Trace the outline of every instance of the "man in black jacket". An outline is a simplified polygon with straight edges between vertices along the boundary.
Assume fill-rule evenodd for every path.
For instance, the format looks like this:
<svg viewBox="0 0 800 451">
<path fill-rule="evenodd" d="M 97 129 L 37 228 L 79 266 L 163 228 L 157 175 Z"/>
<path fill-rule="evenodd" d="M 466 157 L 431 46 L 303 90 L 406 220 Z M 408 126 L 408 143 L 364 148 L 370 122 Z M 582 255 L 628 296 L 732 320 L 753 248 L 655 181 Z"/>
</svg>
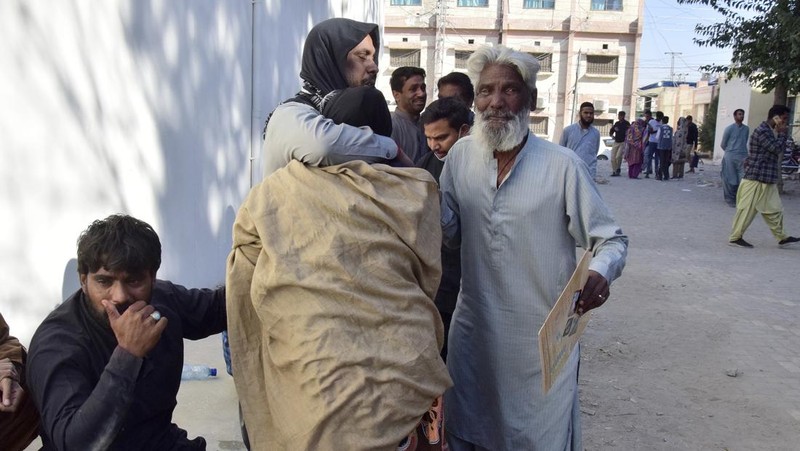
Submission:
<svg viewBox="0 0 800 451">
<path fill-rule="evenodd" d="M 611 176 L 620 176 L 620 170 L 627 131 L 630 126 L 630 122 L 625 119 L 626 114 L 625 111 L 619 111 L 618 116 L 618 121 L 612 125 L 609 137 L 614 138 L 614 144 L 612 145 L 611 156 L 612 173 Z"/>
<path fill-rule="evenodd" d="M 161 245 L 156 232 L 146 223 L 129 216 L 115 215 L 91 224 L 78 240 L 78 270 L 81 288 L 52 312 L 38 328 L 32 339 L 28 361 L 27 377 L 32 396 L 41 416 L 41 436 L 45 450 L 90 450 L 101 449 L 134 450 L 206 450 L 204 438 L 188 439 L 187 433 L 171 422 L 181 377 L 184 338 L 197 340 L 222 331 L 226 324 L 225 289 L 189 289 L 155 278 L 161 262 Z"/>
<path fill-rule="evenodd" d="M 422 114 L 420 121 L 423 127 L 428 146 L 431 150 L 419 162 L 417 166 L 426 170 L 432 174 L 438 183 L 449 150 L 457 140 L 469 133 L 470 110 L 457 98 L 442 98 L 430 104 Z M 441 251 L 442 265 L 442 276 L 435 299 L 435 304 L 443 321 L 444 329 L 444 343 L 441 354 L 446 361 L 447 351 L 447 337 L 452 316 L 454 312 L 460 287 L 461 272 L 460 251 L 442 245 Z"/>
<path fill-rule="evenodd" d="M 687 122 L 687 128 L 686 143 L 691 146 L 690 156 L 691 154 L 689 173 L 696 173 L 695 169 L 698 165 L 699 161 L 699 156 L 697 152 L 699 133 L 697 125 L 693 123 L 693 117 L 689 114 L 686 118 Z"/>
</svg>

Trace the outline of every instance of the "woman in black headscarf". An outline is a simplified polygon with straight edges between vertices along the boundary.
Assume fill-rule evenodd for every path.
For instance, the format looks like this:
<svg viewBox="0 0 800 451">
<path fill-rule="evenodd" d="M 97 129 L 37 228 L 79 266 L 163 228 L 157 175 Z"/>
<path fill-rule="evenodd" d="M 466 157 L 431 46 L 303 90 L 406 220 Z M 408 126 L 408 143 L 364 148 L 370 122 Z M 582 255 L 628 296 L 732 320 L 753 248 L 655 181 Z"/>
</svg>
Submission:
<svg viewBox="0 0 800 451">
<path fill-rule="evenodd" d="M 317 98 L 322 99 L 331 92 L 335 90 L 358 86 L 364 83 L 359 80 L 348 80 L 348 54 L 368 36 L 372 39 L 372 51 L 370 56 L 375 66 L 371 79 L 374 87 L 374 77 L 377 73 L 379 40 L 377 24 L 364 23 L 342 18 L 335 18 L 324 21 L 313 28 L 310 32 L 304 46 L 300 76 L 304 82 L 303 89 L 298 96 L 309 94 Z"/>
<path fill-rule="evenodd" d="M 372 449 L 417 451 L 441 449 L 443 441 L 441 395 L 451 384 L 439 352 L 442 344 L 442 324 L 432 300 L 439 277 L 438 247 L 440 243 L 437 184 L 429 173 L 420 168 L 397 169 L 351 161 L 328 168 L 311 168 L 293 161 L 251 190 L 234 223 L 234 249 L 228 261 L 228 313 L 236 323 L 231 329 L 231 356 L 238 376 L 237 385 L 254 450 L 290 447 L 294 449 Z M 327 96 L 322 112 L 334 124 L 347 124 L 390 137 L 393 126 L 384 95 L 370 85 L 333 90 Z M 253 318 L 275 318 L 273 312 L 292 312 L 281 320 L 258 321 Z M 259 343 L 259 337 L 269 337 L 269 345 Z"/>
<path fill-rule="evenodd" d="M 364 86 L 363 87 L 349 88 L 335 91 L 328 95 L 322 113 L 337 124 L 343 123 L 357 127 L 369 126 L 375 133 L 383 136 L 390 137 L 392 132 L 392 125 L 391 116 L 385 98 L 381 92 L 374 87 Z"/>
<path fill-rule="evenodd" d="M 337 18 L 324 21 L 311 30 L 305 44 L 300 75 L 303 80 L 303 88 L 296 96 L 279 105 L 271 115 L 265 128 L 264 156 L 265 176 L 284 166 L 293 159 L 315 166 L 337 164 L 353 160 L 362 160 L 370 163 L 383 162 L 393 159 L 408 160 L 391 138 L 378 135 L 369 130 L 335 123 L 321 114 L 331 93 L 344 88 L 374 85 L 374 79 L 377 74 L 377 51 L 379 40 L 377 25 Z"/>
</svg>

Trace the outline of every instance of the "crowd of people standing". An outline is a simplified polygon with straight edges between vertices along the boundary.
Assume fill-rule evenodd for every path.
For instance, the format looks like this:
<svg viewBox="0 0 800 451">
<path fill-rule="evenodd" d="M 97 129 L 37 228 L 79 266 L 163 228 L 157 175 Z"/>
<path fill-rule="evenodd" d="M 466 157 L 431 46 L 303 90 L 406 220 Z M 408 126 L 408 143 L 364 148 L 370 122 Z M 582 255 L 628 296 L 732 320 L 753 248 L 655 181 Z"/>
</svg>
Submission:
<svg viewBox="0 0 800 451">
<path fill-rule="evenodd" d="M 697 151 L 698 139 L 697 126 L 693 124 L 691 116 L 679 118 L 674 129 L 669 124 L 669 118 L 658 110 L 654 118 L 651 110 L 644 110 L 644 118 L 637 118 L 632 124 L 624 120 L 625 114 L 621 112 L 618 121 L 611 127 L 611 137 L 617 139 L 621 130 L 625 130 L 624 139 L 621 153 L 628 166 L 628 178 L 638 179 L 643 172 L 645 179 L 655 172 L 655 180 L 683 179 L 685 172 L 685 163 L 690 162 L 690 172 L 694 172 L 699 158 Z M 620 170 L 615 157 L 616 153 L 612 152 L 612 176 L 619 176 Z M 672 165 L 671 176 L 669 169 Z"/>
</svg>

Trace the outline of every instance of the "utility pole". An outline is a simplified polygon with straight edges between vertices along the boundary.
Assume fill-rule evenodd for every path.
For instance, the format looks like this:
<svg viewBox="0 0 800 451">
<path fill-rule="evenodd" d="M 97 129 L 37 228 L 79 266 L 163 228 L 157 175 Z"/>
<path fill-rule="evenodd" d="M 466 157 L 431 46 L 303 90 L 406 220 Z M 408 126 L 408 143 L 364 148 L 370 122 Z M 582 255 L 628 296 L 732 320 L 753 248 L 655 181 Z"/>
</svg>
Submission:
<svg viewBox="0 0 800 451">
<path fill-rule="evenodd" d="M 438 80 L 443 74 L 443 66 L 446 52 L 445 43 L 446 31 L 447 13 L 446 0 L 437 0 L 437 27 L 434 54 L 435 52 L 434 73 L 434 80 Z"/>
<path fill-rule="evenodd" d="M 674 84 L 675 80 L 674 67 L 675 60 L 675 56 L 680 54 L 681 56 L 682 52 L 666 52 L 664 53 L 671 56 L 670 81 L 671 80 Z"/>
<path fill-rule="evenodd" d="M 508 0 L 502 0 L 499 2 L 500 12 L 500 20 L 498 34 L 498 44 L 504 44 L 505 32 L 508 21 L 508 11 L 509 9 Z"/>
<path fill-rule="evenodd" d="M 577 56 L 575 76 L 574 84 L 573 89 L 573 95 L 572 116 L 570 120 L 570 124 L 574 123 L 575 119 L 575 114 L 577 111 L 578 89 L 578 80 L 580 69 L 580 63 L 581 59 L 582 49 L 579 49 Z"/>
</svg>

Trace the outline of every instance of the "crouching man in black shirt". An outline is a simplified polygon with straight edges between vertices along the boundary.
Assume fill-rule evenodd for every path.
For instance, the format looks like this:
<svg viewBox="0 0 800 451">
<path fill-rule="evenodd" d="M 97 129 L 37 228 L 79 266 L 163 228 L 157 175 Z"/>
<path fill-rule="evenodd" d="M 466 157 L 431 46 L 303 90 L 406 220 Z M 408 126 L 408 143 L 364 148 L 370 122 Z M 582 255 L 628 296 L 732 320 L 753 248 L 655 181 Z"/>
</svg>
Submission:
<svg viewBox="0 0 800 451">
<path fill-rule="evenodd" d="M 198 339 L 222 332 L 226 325 L 225 290 L 189 289 L 155 278 L 161 262 L 161 246 L 158 236 L 148 224 L 129 216 L 117 215 L 93 222 L 78 240 L 78 269 L 81 288 L 52 312 L 37 329 L 31 343 L 27 371 L 29 387 L 41 416 L 41 435 L 45 450 L 204 450 L 206 444 L 202 436 L 189 441 L 186 432 L 171 422 L 180 382 L 183 359 L 183 338 Z"/>
</svg>

